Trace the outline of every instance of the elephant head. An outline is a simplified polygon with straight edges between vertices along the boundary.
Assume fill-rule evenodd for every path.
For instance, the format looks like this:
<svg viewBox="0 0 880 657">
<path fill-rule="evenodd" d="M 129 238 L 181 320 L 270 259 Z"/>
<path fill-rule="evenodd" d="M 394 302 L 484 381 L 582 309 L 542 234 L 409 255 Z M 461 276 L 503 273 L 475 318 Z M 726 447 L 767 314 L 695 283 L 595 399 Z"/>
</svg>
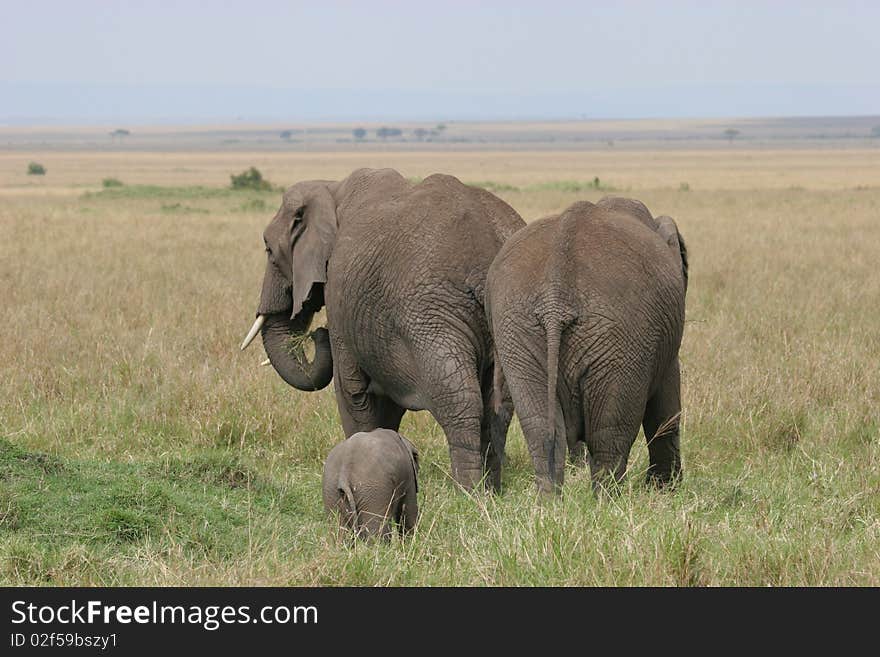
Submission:
<svg viewBox="0 0 880 657">
<path fill-rule="evenodd" d="M 273 368 L 291 386 L 304 391 L 318 390 L 327 386 L 332 378 L 333 365 L 328 330 L 322 327 L 307 335 L 313 316 L 324 304 L 324 285 L 327 279 L 327 264 L 334 246 L 337 229 L 336 200 L 334 196 L 337 183 L 322 181 L 308 181 L 296 184 L 286 191 L 280 208 L 264 232 L 267 261 L 256 321 L 241 346 L 243 351 L 260 331 L 265 349 Z M 311 337 L 315 345 L 315 358 L 310 364 L 302 346 L 307 337 Z"/>
</svg>

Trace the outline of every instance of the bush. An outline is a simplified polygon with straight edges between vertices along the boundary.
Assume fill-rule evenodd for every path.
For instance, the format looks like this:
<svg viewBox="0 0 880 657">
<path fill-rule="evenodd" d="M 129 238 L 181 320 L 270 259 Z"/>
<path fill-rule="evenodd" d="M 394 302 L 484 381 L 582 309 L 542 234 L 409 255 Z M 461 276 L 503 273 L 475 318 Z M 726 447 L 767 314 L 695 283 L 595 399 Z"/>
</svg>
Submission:
<svg viewBox="0 0 880 657">
<path fill-rule="evenodd" d="M 46 171 L 45 167 L 41 164 L 36 162 L 30 162 L 28 166 L 27 173 L 29 175 L 45 175 Z"/>
<path fill-rule="evenodd" d="M 114 178 L 104 178 L 102 181 L 102 186 L 105 188 L 109 188 L 120 187 L 124 186 L 124 183 L 118 179 Z"/>
<path fill-rule="evenodd" d="M 238 175 L 231 175 L 231 189 L 246 189 L 262 191 L 270 191 L 274 188 L 271 183 L 264 179 L 260 171 L 254 167 L 249 168 L 251 169 L 245 171 Z"/>
</svg>

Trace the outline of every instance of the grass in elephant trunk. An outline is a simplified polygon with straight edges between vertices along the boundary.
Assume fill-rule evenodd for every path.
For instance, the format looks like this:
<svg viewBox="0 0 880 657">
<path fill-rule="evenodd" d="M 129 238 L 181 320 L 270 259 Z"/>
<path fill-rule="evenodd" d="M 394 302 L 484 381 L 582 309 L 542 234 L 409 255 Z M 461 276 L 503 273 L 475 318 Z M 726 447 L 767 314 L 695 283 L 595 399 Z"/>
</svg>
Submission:
<svg viewBox="0 0 880 657">
<path fill-rule="evenodd" d="M 315 353 L 314 343 L 311 336 L 311 330 L 301 334 L 291 334 L 286 341 L 285 348 L 288 354 L 294 357 L 300 357 L 304 355 L 310 363 L 314 358 Z M 311 326 L 315 327 L 323 324 L 318 323 L 313 319 Z"/>
<path fill-rule="evenodd" d="M 740 178 L 748 153 L 744 150 L 705 169 L 705 154 L 622 152 L 600 158 L 613 173 L 593 169 L 587 156 L 452 154 L 381 154 L 381 162 L 416 177 L 439 168 L 469 180 L 493 180 L 518 189 L 497 192 L 530 219 L 605 192 L 529 187 L 532 183 L 600 178 L 677 220 L 691 252 L 688 314 L 682 351 L 684 480 L 675 494 L 655 493 L 641 488 L 648 452 L 641 437 L 633 450 L 629 478 L 616 498 L 594 497 L 585 472 L 569 469 L 563 498 L 537 503 L 530 460 L 516 422 L 511 429 L 502 496 L 465 495 L 452 483 L 445 435 L 427 413 L 407 414 L 401 429 L 421 450 L 420 524 L 410 540 L 351 546 L 335 543 L 319 497 L 322 464 L 331 447 L 342 439 L 332 388 L 309 394 L 293 391 L 269 368 L 259 368 L 260 348 L 237 352 L 256 304 L 265 260 L 259 237 L 275 208 L 243 207 L 241 197 L 203 193 L 187 202 L 209 213 L 167 213 L 161 207 L 181 200 L 180 184 L 226 186 L 229 177 L 211 174 L 204 156 L 135 154 L 106 171 L 107 154 L 77 153 L 81 167 L 62 173 L 71 155 L 15 154 L 47 163 L 48 176 L 65 176 L 56 193 L 15 187 L 0 157 L 0 296 L 6 316 L 0 339 L 0 584 L 68 584 L 631 585 L 880 585 L 880 337 L 880 281 L 875 268 L 880 256 L 880 161 L 843 172 L 848 152 L 759 154 L 767 189 L 756 173 Z M 86 173 L 96 182 L 111 174 L 131 184 L 176 185 L 166 198 L 160 186 L 145 196 L 81 196 Z M 309 168 L 299 155 L 269 160 L 298 178 L 324 177 L 364 156 L 335 155 Z M 695 175 L 687 192 L 661 178 L 670 158 Z M 260 161 L 224 154 L 220 160 L 232 172 L 256 163 L 273 181 L 288 178 Z M 179 183 L 172 168 L 192 169 Z M 804 189 L 787 189 L 793 175 Z"/>
</svg>

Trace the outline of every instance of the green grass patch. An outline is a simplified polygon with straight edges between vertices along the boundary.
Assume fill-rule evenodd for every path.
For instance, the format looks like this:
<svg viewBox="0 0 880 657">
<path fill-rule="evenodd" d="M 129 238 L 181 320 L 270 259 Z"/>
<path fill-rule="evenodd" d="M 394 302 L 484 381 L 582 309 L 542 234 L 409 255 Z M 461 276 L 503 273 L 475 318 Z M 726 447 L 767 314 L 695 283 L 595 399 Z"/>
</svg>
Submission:
<svg viewBox="0 0 880 657">
<path fill-rule="evenodd" d="M 599 177 L 594 177 L 594 179 L 589 181 L 565 180 L 544 182 L 528 186 L 525 190 L 530 192 L 551 191 L 556 191 L 568 193 L 577 193 L 589 191 L 605 191 L 609 192 L 618 191 L 615 187 L 601 181 Z"/>
<path fill-rule="evenodd" d="M 237 211 L 242 212 L 266 212 L 270 210 L 272 206 L 263 198 L 251 198 L 238 206 Z"/>
<path fill-rule="evenodd" d="M 464 183 L 470 186 L 481 188 L 494 193 L 503 192 L 516 192 L 521 191 L 519 187 L 513 185 L 491 181 L 480 181 L 476 182 L 470 182 Z"/>
<path fill-rule="evenodd" d="M 73 553 L 82 556 L 89 563 L 101 563 L 106 572 L 103 581 L 117 583 L 126 579 L 122 573 L 114 573 L 114 565 L 147 553 L 157 555 L 173 551 L 189 559 L 206 559 L 221 563 L 245 554 L 255 537 L 265 540 L 267 532 L 291 540 L 301 515 L 281 515 L 279 508 L 308 513 L 313 522 L 320 522 L 322 510 L 317 499 L 310 500 L 307 511 L 302 504 L 291 504 L 283 491 L 256 476 L 232 454 L 224 452 L 195 453 L 191 458 L 173 458 L 161 462 L 107 463 L 90 460 L 62 460 L 41 453 L 24 450 L 0 438 L 0 582 L 7 584 L 63 583 L 79 576 L 62 563 Z M 256 527 L 257 517 L 263 524 Z"/>
<path fill-rule="evenodd" d="M 208 209 L 201 208 L 190 206 L 177 202 L 178 203 L 162 204 L 160 209 L 162 213 L 171 214 L 206 214 L 210 212 Z"/>
</svg>

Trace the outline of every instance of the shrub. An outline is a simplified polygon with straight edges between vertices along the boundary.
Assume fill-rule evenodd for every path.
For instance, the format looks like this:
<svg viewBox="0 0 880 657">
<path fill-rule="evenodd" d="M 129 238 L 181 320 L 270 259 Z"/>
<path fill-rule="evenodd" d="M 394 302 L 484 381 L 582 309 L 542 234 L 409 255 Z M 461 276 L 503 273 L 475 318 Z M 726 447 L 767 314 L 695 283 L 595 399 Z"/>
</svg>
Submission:
<svg viewBox="0 0 880 657">
<path fill-rule="evenodd" d="M 690 188 L 689 183 L 685 182 L 681 182 L 679 187 L 679 191 L 690 191 Z"/>
<path fill-rule="evenodd" d="M 102 186 L 105 188 L 109 188 L 120 187 L 124 186 L 124 183 L 118 179 L 114 178 L 104 178 L 102 181 Z"/>
<path fill-rule="evenodd" d="M 28 164 L 27 175 L 45 175 L 46 171 L 45 167 L 41 164 L 36 162 L 31 162 Z"/>
<path fill-rule="evenodd" d="M 274 188 L 271 183 L 264 179 L 260 171 L 254 167 L 252 167 L 238 175 L 231 175 L 231 189 L 246 189 L 262 191 L 270 191 Z"/>
</svg>

